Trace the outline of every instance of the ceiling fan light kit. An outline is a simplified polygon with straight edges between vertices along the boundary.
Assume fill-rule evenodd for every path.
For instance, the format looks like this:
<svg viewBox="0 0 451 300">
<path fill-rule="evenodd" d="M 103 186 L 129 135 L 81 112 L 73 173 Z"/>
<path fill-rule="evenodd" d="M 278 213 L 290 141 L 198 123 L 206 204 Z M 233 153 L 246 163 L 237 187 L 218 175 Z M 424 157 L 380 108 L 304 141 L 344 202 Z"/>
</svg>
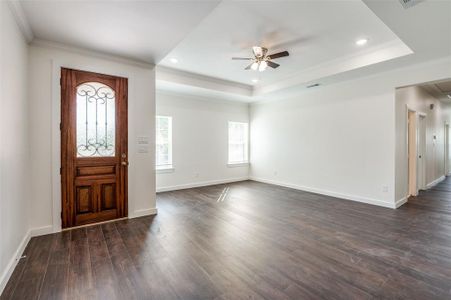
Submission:
<svg viewBox="0 0 451 300">
<path fill-rule="evenodd" d="M 233 57 L 232 56 L 232 60 L 252 60 L 252 63 L 245 68 L 245 70 L 252 70 L 257 71 L 257 70 L 261 72 L 267 69 L 268 66 L 274 69 L 280 66 L 280 65 L 271 61 L 274 59 L 289 56 L 288 51 L 284 51 L 273 54 L 268 55 L 268 49 L 264 47 L 254 46 L 252 49 L 255 58 Z"/>
</svg>

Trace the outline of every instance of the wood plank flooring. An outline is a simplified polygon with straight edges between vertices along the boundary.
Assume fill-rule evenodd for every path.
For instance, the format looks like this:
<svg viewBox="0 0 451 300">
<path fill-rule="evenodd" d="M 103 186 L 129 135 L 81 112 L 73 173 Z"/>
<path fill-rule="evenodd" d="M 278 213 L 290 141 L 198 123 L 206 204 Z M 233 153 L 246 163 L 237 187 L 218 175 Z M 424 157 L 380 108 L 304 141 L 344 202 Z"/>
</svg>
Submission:
<svg viewBox="0 0 451 300">
<path fill-rule="evenodd" d="M 159 215 L 87 227 L 32 239 L 0 299 L 256 299 L 451 299 L 451 177 L 430 190 L 424 191 L 397 210 L 383 208 L 251 181 L 163 193 L 157 195 Z"/>
</svg>

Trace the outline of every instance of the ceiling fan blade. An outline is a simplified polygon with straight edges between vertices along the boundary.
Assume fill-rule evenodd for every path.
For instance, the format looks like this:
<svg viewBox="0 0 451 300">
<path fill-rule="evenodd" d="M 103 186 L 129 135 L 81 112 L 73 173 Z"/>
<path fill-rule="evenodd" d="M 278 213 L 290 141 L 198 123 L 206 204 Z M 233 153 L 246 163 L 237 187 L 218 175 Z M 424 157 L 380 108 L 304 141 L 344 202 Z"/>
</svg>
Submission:
<svg viewBox="0 0 451 300">
<path fill-rule="evenodd" d="M 245 68 L 245 70 L 250 70 L 252 65 L 253 65 L 254 62 L 252 63 Z"/>
<path fill-rule="evenodd" d="M 232 60 L 250 60 L 254 58 L 250 58 L 238 57 L 232 57 Z"/>
<path fill-rule="evenodd" d="M 288 51 L 285 51 L 281 52 L 273 54 L 268 55 L 269 59 L 274 59 L 282 57 L 289 56 L 289 52 Z"/>
<path fill-rule="evenodd" d="M 280 66 L 280 65 L 271 61 L 267 61 L 267 65 L 272 68 L 276 68 Z"/>
</svg>

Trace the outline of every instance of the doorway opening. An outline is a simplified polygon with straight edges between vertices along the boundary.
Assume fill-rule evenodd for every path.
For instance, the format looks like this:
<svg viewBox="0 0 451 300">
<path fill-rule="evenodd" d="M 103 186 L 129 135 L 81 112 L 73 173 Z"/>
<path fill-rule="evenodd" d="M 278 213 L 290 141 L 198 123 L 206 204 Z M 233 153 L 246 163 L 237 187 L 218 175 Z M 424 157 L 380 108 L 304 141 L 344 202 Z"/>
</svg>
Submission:
<svg viewBox="0 0 451 300">
<path fill-rule="evenodd" d="M 444 146 L 444 156 L 445 154 L 444 163 L 444 172 L 445 174 L 443 175 L 448 176 L 449 174 L 449 124 L 447 123 L 445 123 L 445 127 Z"/>
<path fill-rule="evenodd" d="M 426 169 L 425 154 L 426 144 L 426 115 L 417 112 L 412 110 L 408 109 L 407 121 L 408 153 L 408 197 L 418 195 L 418 191 L 426 188 L 426 177 L 425 173 Z"/>
<path fill-rule="evenodd" d="M 417 174 L 418 186 L 418 190 L 422 190 L 426 189 L 426 132 L 426 115 L 422 114 L 418 114 L 418 142 L 417 165 L 418 169 Z"/>
</svg>

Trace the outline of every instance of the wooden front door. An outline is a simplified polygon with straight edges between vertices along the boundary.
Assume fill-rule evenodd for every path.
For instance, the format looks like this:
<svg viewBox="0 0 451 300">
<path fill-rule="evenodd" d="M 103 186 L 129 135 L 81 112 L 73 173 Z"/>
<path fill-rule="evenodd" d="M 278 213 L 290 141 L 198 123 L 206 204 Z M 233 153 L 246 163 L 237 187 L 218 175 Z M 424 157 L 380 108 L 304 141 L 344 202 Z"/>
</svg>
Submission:
<svg viewBox="0 0 451 300">
<path fill-rule="evenodd" d="M 128 164 L 127 139 L 127 79 L 123 78 L 94 73 L 62 68 L 61 73 L 61 161 L 62 199 L 62 227 L 65 228 L 119 218 L 127 217 L 127 170 Z"/>
</svg>

